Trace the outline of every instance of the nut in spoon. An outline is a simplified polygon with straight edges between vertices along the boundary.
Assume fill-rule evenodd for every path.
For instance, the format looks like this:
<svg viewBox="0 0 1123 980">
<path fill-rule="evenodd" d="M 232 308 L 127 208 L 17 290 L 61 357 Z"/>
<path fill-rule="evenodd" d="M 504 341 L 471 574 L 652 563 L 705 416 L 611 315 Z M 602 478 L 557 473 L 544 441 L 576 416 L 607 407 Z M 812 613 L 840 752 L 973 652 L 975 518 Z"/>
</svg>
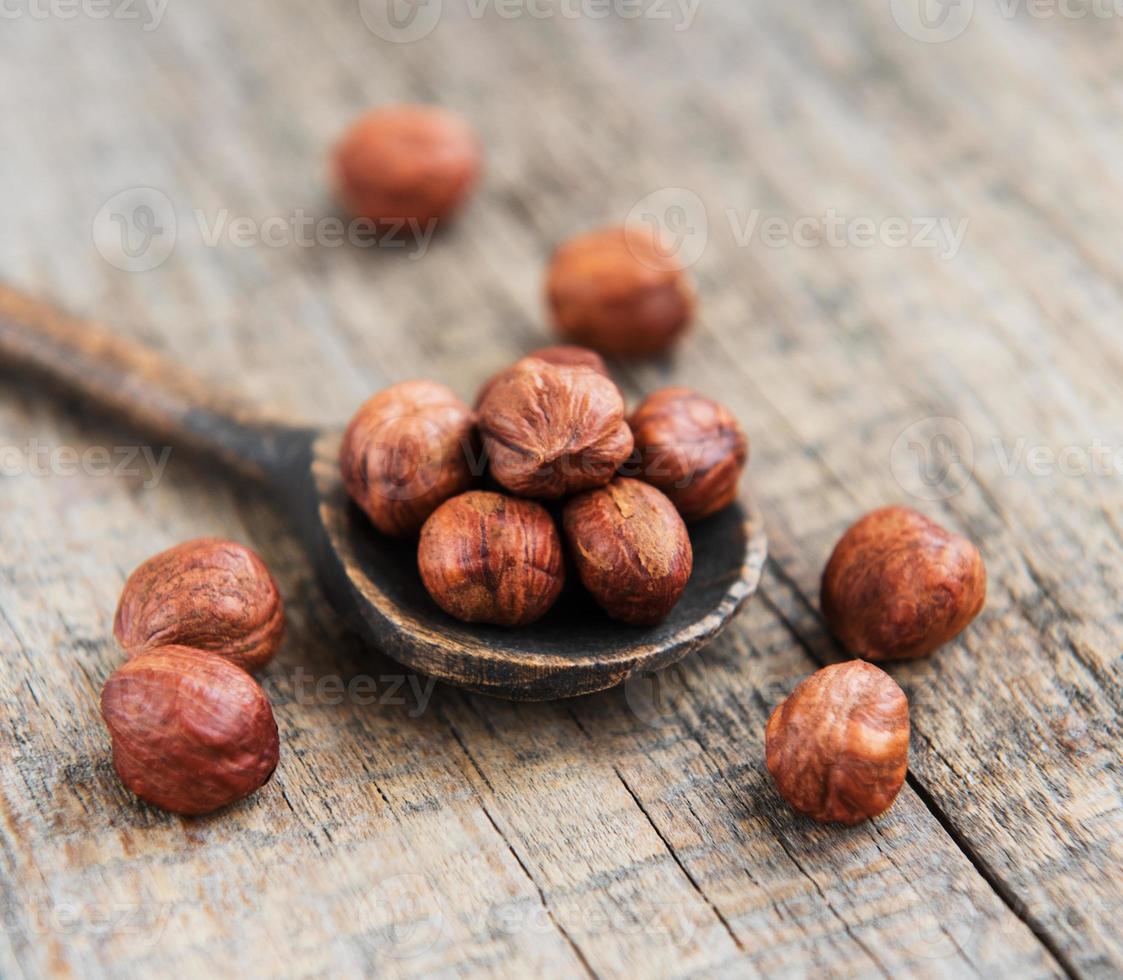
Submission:
<svg viewBox="0 0 1123 980">
<path fill-rule="evenodd" d="M 714 640 L 757 587 L 767 553 L 761 515 L 751 503 L 735 505 L 689 529 L 694 553 L 694 573 L 681 599 L 668 618 L 654 628 L 632 628 L 611 621 L 591 603 L 567 594 L 542 621 L 517 630 L 461 623 L 445 615 L 427 595 L 417 570 L 415 542 L 391 540 L 377 533 L 345 493 L 337 466 L 340 431 L 317 429 L 282 420 L 208 388 L 148 350 L 125 342 L 99 327 L 11 289 L 0 287 L 0 369 L 13 374 L 32 373 L 141 429 L 159 441 L 219 459 L 233 472 L 266 484 L 296 526 L 329 597 L 341 612 L 351 615 L 374 647 L 421 673 L 473 691 L 516 700 L 544 700 L 586 694 L 614 686 L 638 671 L 651 671 L 673 663 Z"/>
</svg>

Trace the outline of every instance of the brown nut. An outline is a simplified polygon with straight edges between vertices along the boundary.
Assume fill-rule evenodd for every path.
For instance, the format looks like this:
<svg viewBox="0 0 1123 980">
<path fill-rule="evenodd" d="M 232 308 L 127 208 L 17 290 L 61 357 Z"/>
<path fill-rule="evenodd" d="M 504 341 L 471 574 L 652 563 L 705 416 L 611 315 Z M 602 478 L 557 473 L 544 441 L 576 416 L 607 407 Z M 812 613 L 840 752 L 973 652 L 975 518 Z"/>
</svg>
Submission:
<svg viewBox="0 0 1123 980">
<path fill-rule="evenodd" d="M 564 582 L 564 559 L 560 537 L 550 515 L 540 504 L 477 490 L 444 502 L 433 514 L 422 529 L 418 553 L 419 568 L 424 585 L 435 602 L 450 615 L 463 621 L 508 626 L 525 626 L 548 612 L 560 593 Z"/>
<path fill-rule="evenodd" d="M 547 303 L 556 329 L 568 341 L 587 346 L 608 355 L 622 357 L 650 357 L 666 351 L 691 324 L 695 302 L 694 292 L 681 266 L 650 230 L 639 226 L 605 228 L 573 238 L 559 247 L 552 258 L 546 282 Z"/>
<path fill-rule="evenodd" d="M 567 502 L 563 514 L 563 528 L 581 581 L 599 605 L 613 618 L 634 625 L 655 625 L 668 614 L 681 597 L 692 571 L 692 548 L 684 522 L 667 497 L 651 485 L 629 478 L 617 478 L 606 486 L 583 493 Z"/>
<path fill-rule="evenodd" d="M 166 645 L 182 645 L 215 653 L 246 670 L 258 670 L 272 658 L 282 641 L 284 630 L 284 607 L 276 583 L 264 563 L 253 551 L 237 543 L 217 538 L 201 538 L 181 544 L 149 558 L 130 575 L 121 594 L 114 621 L 114 635 L 130 657 Z"/>
<path fill-rule="evenodd" d="M 520 361 L 494 382 L 479 410 L 479 425 L 492 475 L 508 490 L 522 496 L 554 499 L 608 482 L 631 452 L 634 439 L 624 417 L 624 403 L 620 391 L 611 380 L 591 368 L 550 363 L 530 356 Z"/>
<path fill-rule="evenodd" d="M 425 224 L 447 218 L 464 203 L 479 178 L 482 157 L 477 137 L 466 123 L 449 112 L 430 106 L 401 105 L 382 108 L 366 113 L 349 128 L 335 149 L 332 167 L 336 193 L 352 214 L 376 221 L 412 221 Z"/>
<path fill-rule="evenodd" d="M 894 680 L 876 666 L 857 660 L 825 667 L 800 683 L 789 697 L 773 711 L 766 729 L 766 765 L 779 791 L 793 808 L 817 821 L 853 824 L 884 812 L 893 803 L 906 777 L 909 737 L 909 708 L 906 696 Z"/>
<path fill-rule="evenodd" d="M 986 596 L 986 572 L 978 549 L 965 537 L 949 532 L 913 509 L 895 506 L 873 511 L 854 524 L 838 542 L 823 574 L 820 602 L 830 630 L 851 654 L 875 661 L 923 657 L 957 636 L 981 611 Z"/>
<path fill-rule="evenodd" d="M 545 361 L 552 364 L 589 367 L 606 377 L 610 377 L 607 367 L 602 357 L 594 351 L 579 346 L 569 345 L 557 345 L 536 350 L 527 356 Z M 477 396 L 476 404 L 477 410 L 495 383 L 512 369 L 508 368 L 489 379 L 481 388 Z"/>
<path fill-rule="evenodd" d="M 360 407 L 345 433 L 340 452 L 340 469 L 347 491 L 380 531 L 391 536 L 407 536 L 416 533 L 432 512 L 447 499 L 470 488 L 475 480 L 473 469 L 480 455 L 475 447 L 474 414 L 449 388 L 431 381 L 413 381 L 393 385 L 372 397 Z"/>
<path fill-rule="evenodd" d="M 181 646 L 165 646 L 144 653 L 119 668 L 104 685 L 101 696 L 101 712 L 112 739 L 114 767 L 125 786 L 146 801 L 171 812 L 191 815 L 208 813 L 252 794 L 268 780 L 279 762 L 278 731 L 269 702 L 259 685 L 246 673 L 217 655 Z"/>
<path fill-rule="evenodd" d="M 630 420 L 635 442 L 635 449 L 628 473 L 654 485 L 668 496 L 686 521 L 700 520 L 726 507 L 736 499 L 739 478 L 748 457 L 748 441 L 733 415 L 720 404 L 685 387 L 670 387 L 650 394 L 636 409 Z"/>
</svg>

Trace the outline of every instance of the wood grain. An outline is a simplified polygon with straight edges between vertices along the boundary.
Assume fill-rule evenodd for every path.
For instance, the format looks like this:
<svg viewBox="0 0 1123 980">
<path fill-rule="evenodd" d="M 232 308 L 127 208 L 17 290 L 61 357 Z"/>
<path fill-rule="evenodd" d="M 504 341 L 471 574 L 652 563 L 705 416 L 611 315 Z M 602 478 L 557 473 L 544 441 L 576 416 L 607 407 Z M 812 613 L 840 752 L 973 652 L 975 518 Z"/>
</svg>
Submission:
<svg viewBox="0 0 1123 980">
<path fill-rule="evenodd" d="M 1122 446 L 1120 242 L 1118 20 L 1003 18 L 1001 6 L 979 4 L 964 36 L 935 46 L 910 39 L 882 3 L 702 4 L 688 30 L 658 19 L 474 16 L 451 0 L 434 32 L 413 44 L 385 44 L 364 28 L 353 3 L 171 3 L 158 27 L 92 18 L 6 20 L 0 46 L 0 279 L 117 326 L 216 384 L 319 424 L 336 424 L 386 381 L 432 375 L 467 396 L 499 367 L 546 341 L 539 296 L 542 262 L 561 237 L 623 216 L 652 190 L 685 187 L 707 206 L 709 243 L 694 270 L 702 300 L 700 324 L 675 361 L 622 371 L 631 397 L 673 380 L 720 396 L 742 420 L 752 440 L 751 485 L 768 519 L 773 558 L 754 603 L 720 642 L 668 672 L 574 702 L 514 706 L 436 686 L 362 647 L 321 596 L 294 534 L 261 493 L 175 452 L 161 473 L 139 456 L 115 474 L 66 464 L 56 451 L 137 447 L 135 433 L 50 400 L 30 381 L 3 384 L 4 509 L 0 525 L 0 905 L 0 972 L 6 975 L 539 975 L 1116 976 L 1123 968 L 1118 871 L 1123 830 L 1119 767 L 1123 477 L 1062 469 L 1056 456 Z M 206 532 L 251 542 L 274 568 L 290 611 L 290 638 L 264 678 L 282 733 L 282 766 L 262 794 L 212 819 L 184 821 L 141 807 L 114 780 L 96 707 L 98 689 L 117 661 L 110 616 L 126 574 L 153 551 Z M 851 830 L 817 827 L 789 813 L 762 770 L 763 727 L 771 707 L 817 665 L 839 657 L 817 614 L 817 577 L 838 534 L 865 509 L 907 501 L 980 542 L 993 586 L 988 610 L 964 637 L 928 660 L 891 670 L 911 697 L 913 731 L 910 782 L 888 815 Z M 371 102 L 436 100 L 471 117 L 488 147 L 487 180 L 463 219 L 413 261 L 408 248 L 207 245 L 196 218 L 332 215 L 321 164 L 336 133 Z M 969 224 L 954 258 L 920 247 L 739 244 L 734 232 L 757 208 L 763 217 L 947 218 Z M 176 248 L 159 268 L 129 274 L 102 260 L 90 233 L 98 208 L 126 187 L 157 187 L 177 210 Z M 933 450 L 931 418 L 951 418 L 969 433 L 974 458 L 952 493 L 919 501 L 910 437 Z"/>
</svg>

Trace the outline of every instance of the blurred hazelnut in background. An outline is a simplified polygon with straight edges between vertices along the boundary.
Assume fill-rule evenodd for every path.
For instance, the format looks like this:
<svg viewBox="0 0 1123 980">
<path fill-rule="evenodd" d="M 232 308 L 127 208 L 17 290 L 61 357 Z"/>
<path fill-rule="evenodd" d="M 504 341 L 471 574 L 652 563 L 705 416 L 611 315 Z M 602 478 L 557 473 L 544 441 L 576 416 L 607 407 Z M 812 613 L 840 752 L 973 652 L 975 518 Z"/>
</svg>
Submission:
<svg viewBox="0 0 1123 980">
<path fill-rule="evenodd" d="M 432 106 L 398 105 L 372 110 L 353 123 L 335 148 L 332 164 L 332 179 L 337 196 L 352 215 L 377 221 L 410 220 L 423 224 L 448 219 L 463 205 L 478 181 L 483 161 L 479 140 L 467 123 L 451 113 Z"/>
<path fill-rule="evenodd" d="M 691 325 L 695 304 L 695 293 L 682 266 L 656 233 L 642 225 L 600 229 L 571 239 L 556 249 L 547 272 L 546 301 L 557 333 L 569 343 L 585 345 L 608 356 L 624 358 L 646 358 L 666 352 Z"/>
</svg>

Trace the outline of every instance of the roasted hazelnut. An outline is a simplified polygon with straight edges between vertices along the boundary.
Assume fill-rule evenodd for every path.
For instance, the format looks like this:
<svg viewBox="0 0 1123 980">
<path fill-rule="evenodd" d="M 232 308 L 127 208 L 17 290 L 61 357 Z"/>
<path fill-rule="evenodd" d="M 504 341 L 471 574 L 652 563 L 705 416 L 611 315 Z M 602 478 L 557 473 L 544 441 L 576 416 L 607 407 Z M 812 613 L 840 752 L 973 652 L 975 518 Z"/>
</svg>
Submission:
<svg viewBox="0 0 1123 980">
<path fill-rule="evenodd" d="M 493 477 L 508 490 L 522 496 L 553 499 L 608 482 L 633 450 L 632 434 L 624 418 L 624 402 L 617 385 L 594 369 L 580 365 L 554 364 L 529 356 L 494 381 L 479 409 L 479 427 Z"/>
<path fill-rule="evenodd" d="M 773 711 L 766 729 L 766 765 L 780 793 L 794 809 L 818 821 L 853 824 L 884 812 L 893 803 L 906 777 L 909 737 L 909 710 L 906 696 L 894 680 L 876 666 L 857 660 L 825 667 L 800 683 L 789 697 Z"/>
<path fill-rule="evenodd" d="M 202 538 L 180 544 L 148 559 L 130 575 L 121 594 L 114 621 L 114 634 L 131 657 L 156 647 L 180 645 L 216 653 L 245 670 L 258 670 L 274 656 L 284 634 L 284 607 L 276 584 L 265 564 L 253 551 L 235 542 L 214 538 Z"/>
<path fill-rule="evenodd" d="M 278 732 L 269 702 L 258 684 L 245 672 L 217 655 L 181 646 L 166 646 L 145 652 L 126 663 L 109 678 L 101 693 L 101 712 L 112 739 L 114 767 L 125 786 L 146 801 L 171 812 L 193 815 L 209 813 L 251 794 L 267 781 L 278 764 L 279 748 Z"/>
<path fill-rule="evenodd" d="M 564 584 L 564 559 L 560 538 L 551 516 L 541 505 L 491 492 L 476 491 L 463 494 L 440 505 L 422 528 L 418 553 L 419 568 L 424 585 L 435 602 L 450 615 L 465 622 L 524 627 L 543 616 L 555 602 Z"/>
<path fill-rule="evenodd" d="M 589 367 L 606 377 L 610 376 L 602 356 L 587 348 L 571 345 L 559 345 L 538 349 L 527 356 L 553 364 Z M 508 368 L 492 377 L 481 387 L 476 400 L 476 408 L 480 406 L 495 382 L 512 370 Z"/>
<path fill-rule="evenodd" d="M 627 471 L 664 491 L 687 521 L 700 520 L 728 506 L 736 498 L 739 478 L 748 456 L 748 442 L 737 421 L 729 411 L 717 402 L 684 387 L 670 387 L 651 394 L 636 409 L 630 420 L 635 442 L 635 450 Z"/>
<path fill-rule="evenodd" d="M 986 591 L 986 572 L 978 549 L 965 537 L 949 532 L 913 509 L 895 506 L 873 511 L 854 524 L 838 542 L 823 574 L 821 594 L 822 609 L 831 631 L 851 654 L 873 660 L 909 659 L 926 656 L 959 634 L 983 609 Z"/>
<path fill-rule="evenodd" d="M 599 605 L 614 619 L 638 626 L 654 625 L 664 618 L 678 602 L 691 575 L 693 559 L 690 540 L 682 519 L 667 497 L 649 484 L 620 476 L 606 486 L 580 494 L 567 502 L 563 514 L 563 527 L 580 580 Z"/>
<path fill-rule="evenodd" d="M 404 105 L 381 108 L 367 113 L 353 123 L 334 150 L 333 177 L 337 195 L 352 214 L 376 221 L 413 221 L 424 224 L 447 218 L 464 203 L 477 181 L 481 168 L 481 151 L 475 134 L 465 122 L 449 112 L 430 106 Z"/>
<path fill-rule="evenodd" d="M 474 415 L 449 388 L 431 381 L 414 381 L 392 385 L 362 404 L 345 433 L 340 452 L 340 469 L 347 491 L 380 531 L 391 536 L 406 536 L 416 533 L 427 518 L 443 501 L 472 487 L 478 453 L 475 447 Z"/>
<path fill-rule="evenodd" d="M 587 346 L 608 355 L 622 357 L 650 357 L 664 352 L 685 332 L 692 319 L 696 297 L 683 269 L 651 230 L 641 226 L 606 228 L 573 238 L 557 249 L 550 264 L 546 286 L 547 303 L 557 331 L 570 342 Z"/>
</svg>

